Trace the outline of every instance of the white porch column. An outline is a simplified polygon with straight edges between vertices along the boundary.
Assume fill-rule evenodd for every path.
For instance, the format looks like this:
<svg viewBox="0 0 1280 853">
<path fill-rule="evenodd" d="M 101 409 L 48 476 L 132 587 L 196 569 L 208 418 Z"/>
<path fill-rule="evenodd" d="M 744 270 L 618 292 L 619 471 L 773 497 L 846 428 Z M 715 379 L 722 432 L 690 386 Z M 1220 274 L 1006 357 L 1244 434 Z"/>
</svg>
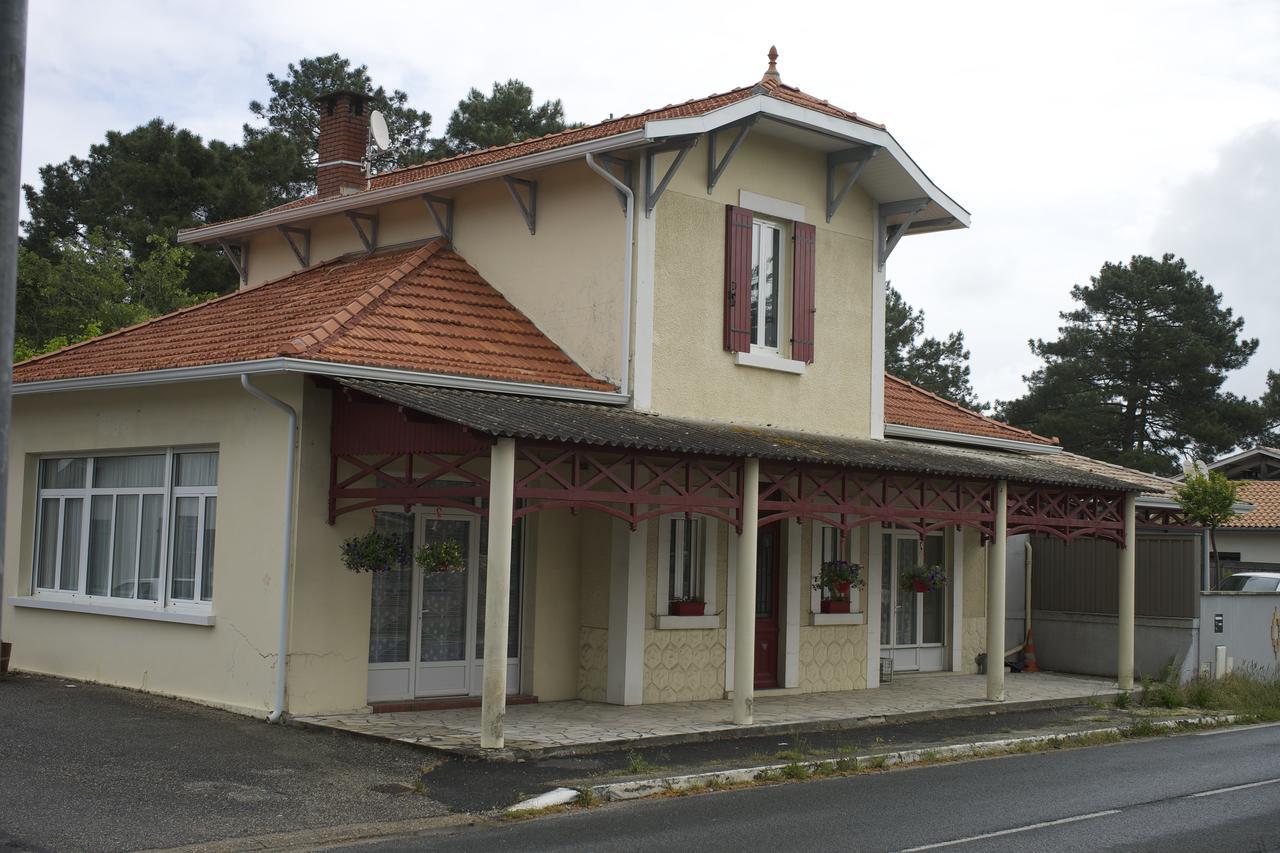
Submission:
<svg viewBox="0 0 1280 853">
<path fill-rule="evenodd" d="M 879 688 L 880 683 L 881 631 L 883 538 L 882 527 L 878 522 L 867 526 L 866 599 L 865 629 L 866 633 L 866 688 Z"/>
<path fill-rule="evenodd" d="M 1132 689 L 1134 682 L 1135 587 L 1136 561 L 1135 494 L 1127 492 L 1124 498 L 1124 546 L 1120 553 L 1119 566 L 1118 617 L 1118 686 L 1122 689 Z"/>
<path fill-rule="evenodd" d="M 1007 482 L 1002 480 L 997 483 L 996 494 L 996 515 L 994 540 L 988 545 L 987 588 L 987 699 L 993 701 L 1005 701 L 1004 671 L 1006 591 L 1007 509 L 1008 496 Z"/>
<path fill-rule="evenodd" d="M 504 733 L 510 593 L 510 584 L 515 472 L 515 444 L 512 438 L 498 438 L 491 451 L 488 529 L 483 676 L 481 747 L 487 749 L 501 749 L 504 745 Z"/>
<path fill-rule="evenodd" d="M 614 519 L 612 523 L 609 604 L 608 663 L 606 678 L 606 701 L 611 704 L 636 705 L 643 702 L 643 676 L 644 632 L 647 612 L 646 599 L 648 521 L 639 522 L 635 531 L 623 520 Z"/>
<path fill-rule="evenodd" d="M 953 529 L 952 542 L 952 567 L 951 590 L 952 604 L 951 641 L 951 672 L 964 672 L 966 662 L 963 655 L 964 583 L 964 562 L 965 528 L 958 526 Z"/>
<path fill-rule="evenodd" d="M 749 458 L 744 461 L 742 479 L 740 487 L 743 501 L 742 530 L 738 538 L 735 601 L 733 720 L 735 724 L 746 725 L 752 723 L 754 675 L 758 516 L 759 512 L 759 459 Z"/>
</svg>

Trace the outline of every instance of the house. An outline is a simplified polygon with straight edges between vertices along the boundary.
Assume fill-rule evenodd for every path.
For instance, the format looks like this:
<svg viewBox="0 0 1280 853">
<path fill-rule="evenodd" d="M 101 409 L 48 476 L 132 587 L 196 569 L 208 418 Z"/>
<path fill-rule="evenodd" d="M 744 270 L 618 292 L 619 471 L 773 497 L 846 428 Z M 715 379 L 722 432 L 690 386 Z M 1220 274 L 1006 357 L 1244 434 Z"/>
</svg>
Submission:
<svg viewBox="0 0 1280 853">
<path fill-rule="evenodd" d="M 977 654 L 1003 646 L 1007 536 L 1036 531 L 1067 539 L 1096 538 L 1118 549 L 1116 658 L 1121 686 L 1132 685 L 1135 503 L 1143 485 L 1062 462 L 1056 443 L 964 410 L 884 374 L 884 265 L 904 238 L 967 227 L 970 214 L 939 188 L 884 127 L 782 82 L 773 53 L 763 78 L 731 91 L 471 154 L 366 177 L 367 106 L 357 93 L 322 98 L 317 195 L 254 215 L 183 231 L 184 242 L 221 245 L 240 271 L 243 288 L 222 298 L 29 361 L 17 367 L 9 523 L 4 620 L 19 668 L 137 687 L 276 718 L 431 697 L 480 697 L 484 747 L 502 746 L 505 702 L 577 698 L 628 705 L 732 696 L 735 722 L 750 722 L 756 692 L 873 689 L 884 669 L 974 671 Z M 456 543 L 466 571 L 348 572 L 339 557 L 343 541 L 377 529 L 418 544 Z M 811 584 L 823 563 L 839 558 L 861 564 L 866 583 L 843 608 Z M 913 588 L 906 573 L 921 563 L 942 569 L 947 583 Z M 988 667 L 988 697 L 1003 698 L 1005 671 Z"/>
</svg>

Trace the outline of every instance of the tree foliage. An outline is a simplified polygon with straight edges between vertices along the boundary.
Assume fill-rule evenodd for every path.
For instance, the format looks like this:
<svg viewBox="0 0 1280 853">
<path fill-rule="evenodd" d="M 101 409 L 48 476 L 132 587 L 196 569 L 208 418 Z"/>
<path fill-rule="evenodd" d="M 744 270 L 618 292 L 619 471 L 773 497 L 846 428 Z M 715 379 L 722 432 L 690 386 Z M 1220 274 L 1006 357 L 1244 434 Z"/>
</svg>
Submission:
<svg viewBox="0 0 1280 853">
<path fill-rule="evenodd" d="M 886 371 L 938 395 L 975 410 L 985 409 L 987 405 L 978 401 L 971 383 L 969 362 L 970 354 L 964 345 L 964 334 L 960 331 L 951 332 L 944 341 L 925 334 L 924 312 L 913 308 L 891 284 L 886 281 Z"/>
<path fill-rule="evenodd" d="M 546 101 L 536 107 L 533 102 L 533 90 L 518 79 L 511 79 L 503 83 L 495 81 L 490 96 L 473 87 L 451 114 L 444 136 L 432 141 L 431 154 L 432 159 L 456 155 L 561 131 L 566 128 L 563 107 L 559 99 Z"/>
<path fill-rule="evenodd" d="M 1000 404 L 999 411 L 1008 422 L 1043 434 L 1059 436 L 1065 448 L 1096 458 L 1158 473 L 1173 473 L 1180 457 L 1216 455 L 1261 429 L 1261 405 L 1222 391 L 1228 373 L 1245 365 L 1257 348 L 1258 340 L 1241 338 L 1244 321 L 1222 304 L 1222 296 L 1181 259 L 1166 254 L 1160 260 L 1137 255 L 1126 265 L 1107 263 L 1088 285 L 1073 287 L 1071 295 L 1078 307 L 1063 313 L 1057 341 L 1031 340 L 1030 349 L 1046 363 L 1026 378 L 1029 390 L 1022 398 Z"/>
<path fill-rule="evenodd" d="M 1218 471 L 1206 471 L 1197 466 L 1187 470 L 1185 481 L 1175 488 L 1175 498 L 1188 521 L 1209 528 L 1216 576 L 1221 577 L 1220 562 L 1216 541 L 1216 529 L 1237 515 L 1233 507 L 1237 499 L 1239 484 L 1231 481 Z"/>
<path fill-rule="evenodd" d="M 189 293 L 184 284 L 192 254 L 189 249 L 172 245 L 159 236 L 151 237 L 151 254 L 137 263 L 122 243 L 114 242 L 101 230 L 91 232 L 85 240 L 61 241 L 54 261 L 20 245 L 18 263 L 20 286 L 17 293 L 15 317 L 15 358 L 23 359 L 193 304 L 210 295 Z"/>
<path fill-rule="evenodd" d="M 429 113 L 408 106 L 409 95 L 399 89 L 388 92 L 383 86 L 375 86 L 365 65 L 352 66 L 351 61 L 336 53 L 328 55 L 302 59 L 296 64 L 290 63 L 284 76 L 268 73 L 267 82 L 272 94 L 266 104 L 256 100 L 249 103 L 250 112 L 265 123 L 265 127 L 244 126 L 245 139 L 250 140 L 276 131 L 294 142 L 308 167 L 315 166 L 319 127 L 319 111 L 315 102 L 318 97 L 336 91 L 353 91 L 368 95 L 370 109 L 380 110 L 387 123 L 391 144 L 385 152 L 373 149 L 369 152 L 372 169 L 376 172 L 416 164 L 426 159 L 432 118 Z"/>
</svg>

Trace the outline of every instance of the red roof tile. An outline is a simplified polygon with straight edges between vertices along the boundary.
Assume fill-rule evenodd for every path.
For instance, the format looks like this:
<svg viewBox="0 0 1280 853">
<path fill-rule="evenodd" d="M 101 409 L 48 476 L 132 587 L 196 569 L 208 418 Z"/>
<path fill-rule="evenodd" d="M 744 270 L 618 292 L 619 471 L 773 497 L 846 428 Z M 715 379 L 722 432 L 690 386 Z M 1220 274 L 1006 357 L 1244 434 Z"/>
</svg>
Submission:
<svg viewBox="0 0 1280 853">
<path fill-rule="evenodd" d="M 464 171 L 469 169 L 621 134 L 640 129 L 649 121 L 704 115 L 759 94 L 804 107 L 836 117 L 883 130 L 883 125 L 868 120 L 778 81 L 766 78 L 758 83 L 702 98 L 542 136 L 377 174 L 370 178 L 368 190 L 375 190 Z M 262 212 L 265 213 L 301 207 L 322 200 L 317 196 L 308 196 Z"/>
<path fill-rule="evenodd" d="M 424 246 L 326 262 L 294 274 L 27 361 L 15 367 L 14 381 L 19 383 L 290 357 L 323 362 L 381 367 L 596 390 L 615 390 L 613 385 L 590 376 L 441 240 Z"/>
<path fill-rule="evenodd" d="M 985 437 L 1056 446 L 1056 441 L 979 414 L 892 375 L 885 374 L 884 415 L 886 423 Z"/>
<path fill-rule="evenodd" d="M 1226 523 L 1222 527 L 1239 528 L 1280 528 L 1280 481 L 1240 481 L 1237 499 L 1254 505 L 1254 509 Z"/>
</svg>

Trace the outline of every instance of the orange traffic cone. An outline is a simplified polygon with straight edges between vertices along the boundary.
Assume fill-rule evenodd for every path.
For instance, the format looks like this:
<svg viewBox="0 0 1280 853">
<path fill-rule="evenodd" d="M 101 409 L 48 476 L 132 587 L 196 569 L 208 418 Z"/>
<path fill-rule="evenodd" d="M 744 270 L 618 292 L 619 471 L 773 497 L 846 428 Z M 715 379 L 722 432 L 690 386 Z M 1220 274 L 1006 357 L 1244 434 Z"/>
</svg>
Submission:
<svg viewBox="0 0 1280 853">
<path fill-rule="evenodd" d="M 1031 630 L 1029 629 L 1027 633 L 1024 654 L 1025 663 L 1023 672 L 1040 672 L 1036 662 L 1035 650 Z"/>
</svg>

